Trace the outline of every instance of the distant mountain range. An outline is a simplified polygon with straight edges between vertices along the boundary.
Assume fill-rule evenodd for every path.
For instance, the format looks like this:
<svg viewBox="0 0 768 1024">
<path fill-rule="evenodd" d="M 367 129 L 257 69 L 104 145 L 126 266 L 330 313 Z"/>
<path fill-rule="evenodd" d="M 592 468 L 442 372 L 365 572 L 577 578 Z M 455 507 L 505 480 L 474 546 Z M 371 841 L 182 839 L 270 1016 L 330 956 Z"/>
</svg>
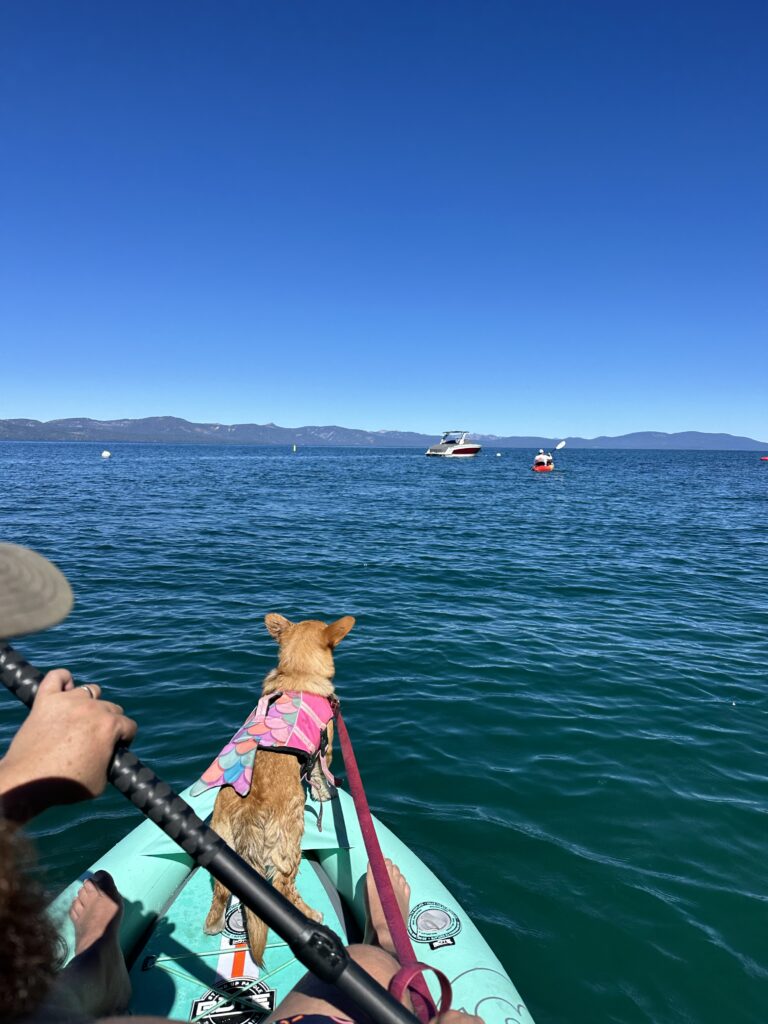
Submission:
<svg viewBox="0 0 768 1024">
<path fill-rule="evenodd" d="M 105 421 L 83 418 L 62 419 L 45 422 L 31 419 L 0 419 L 0 441 L 82 441 L 114 444 L 121 442 L 325 446 L 392 447 L 425 447 L 435 442 L 437 435 L 395 431 L 367 431 L 334 426 L 280 427 L 272 423 L 227 425 L 210 423 L 195 423 L 174 417 L 151 417 L 140 419 L 125 419 Z M 594 438 L 566 437 L 568 446 L 574 448 L 633 449 L 768 450 L 768 442 L 728 434 L 689 431 L 680 433 L 638 432 L 614 437 L 604 436 Z M 504 436 L 472 434 L 473 439 L 500 448 L 551 447 L 559 438 L 535 436 Z"/>
</svg>

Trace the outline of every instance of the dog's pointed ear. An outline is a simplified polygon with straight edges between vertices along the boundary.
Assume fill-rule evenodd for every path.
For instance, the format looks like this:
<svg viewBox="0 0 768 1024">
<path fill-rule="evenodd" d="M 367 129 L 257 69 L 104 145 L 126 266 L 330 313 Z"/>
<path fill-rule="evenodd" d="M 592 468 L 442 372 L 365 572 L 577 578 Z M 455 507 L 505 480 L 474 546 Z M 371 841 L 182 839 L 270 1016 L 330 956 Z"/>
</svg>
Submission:
<svg viewBox="0 0 768 1024">
<path fill-rule="evenodd" d="M 344 616 L 326 627 L 325 633 L 329 646 L 333 648 L 345 637 L 355 624 L 356 619 L 352 616 Z"/>
<path fill-rule="evenodd" d="M 265 616 L 265 624 L 272 637 L 279 643 L 286 629 L 293 624 L 288 619 L 277 613 L 270 613 Z"/>
</svg>

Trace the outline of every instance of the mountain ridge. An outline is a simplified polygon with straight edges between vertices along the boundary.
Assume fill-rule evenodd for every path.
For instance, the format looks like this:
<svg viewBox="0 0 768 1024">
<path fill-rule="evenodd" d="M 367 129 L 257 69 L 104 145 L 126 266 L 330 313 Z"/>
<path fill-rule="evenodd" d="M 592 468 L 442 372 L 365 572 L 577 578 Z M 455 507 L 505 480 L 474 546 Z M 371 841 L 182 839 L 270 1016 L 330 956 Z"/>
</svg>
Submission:
<svg viewBox="0 0 768 1024">
<path fill-rule="evenodd" d="M 423 447 L 435 442 L 438 436 L 409 431 L 369 431 L 332 425 L 291 428 L 272 424 L 241 424 L 197 423 L 172 416 L 132 419 L 100 420 L 86 418 L 70 418 L 45 421 L 23 418 L 0 420 L 0 441 L 52 441 L 227 444 L 383 447 Z M 568 446 L 574 448 L 608 448 L 674 450 L 768 450 L 768 442 L 731 434 L 690 431 L 672 433 L 645 431 L 615 436 L 602 435 L 595 438 L 565 437 Z M 560 438 L 535 435 L 512 435 L 508 436 L 471 434 L 479 443 L 504 448 L 551 447 Z"/>
</svg>

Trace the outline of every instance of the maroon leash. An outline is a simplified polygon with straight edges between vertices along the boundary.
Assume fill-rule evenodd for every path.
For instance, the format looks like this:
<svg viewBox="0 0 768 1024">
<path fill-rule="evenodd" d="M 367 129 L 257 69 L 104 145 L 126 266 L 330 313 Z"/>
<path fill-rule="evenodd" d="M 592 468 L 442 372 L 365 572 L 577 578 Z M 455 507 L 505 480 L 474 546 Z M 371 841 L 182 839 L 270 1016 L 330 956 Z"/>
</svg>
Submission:
<svg viewBox="0 0 768 1024">
<path fill-rule="evenodd" d="M 439 1013 L 422 975 L 424 971 L 433 971 L 438 977 L 441 989 L 440 1014 L 450 1010 L 451 998 L 451 985 L 442 972 L 418 961 L 404 923 L 378 840 L 355 756 L 345 724 L 339 710 L 335 718 L 350 791 L 356 810 L 374 880 L 401 967 L 390 983 L 389 990 L 396 998 L 401 999 L 406 987 L 410 993 L 416 1014 L 423 1024 L 427 1023 Z"/>
</svg>

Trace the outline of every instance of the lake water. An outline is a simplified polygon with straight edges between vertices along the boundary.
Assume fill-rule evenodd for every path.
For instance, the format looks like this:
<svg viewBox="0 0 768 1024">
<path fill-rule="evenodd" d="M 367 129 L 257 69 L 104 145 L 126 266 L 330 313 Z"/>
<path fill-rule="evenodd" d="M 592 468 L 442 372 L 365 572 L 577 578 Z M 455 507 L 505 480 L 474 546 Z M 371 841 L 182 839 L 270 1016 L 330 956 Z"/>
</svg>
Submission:
<svg viewBox="0 0 768 1024">
<path fill-rule="evenodd" d="M 749 452 L 561 451 L 553 474 L 530 473 L 531 451 L 486 449 L 475 461 L 425 459 L 421 451 L 136 445 L 114 445 L 108 462 L 93 444 L 0 444 L 0 539 L 30 545 L 58 563 L 74 585 L 77 606 L 65 625 L 17 644 L 28 659 L 45 667 L 66 663 L 81 680 L 97 681 L 141 723 L 134 750 L 178 788 L 192 782 L 245 716 L 276 653 L 262 617 L 275 610 L 291 618 L 357 616 L 357 625 L 337 651 L 337 684 L 373 809 L 455 891 L 505 965 L 539 1024 L 764 1023 L 768 1005 L 768 763 L 768 465 Z M 46 812 L 34 829 L 51 887 L 62 885 L 138 822 L 138 812 L 110 791 L 96 803 Z M 0 738 L 3 748 L 24 713 L 11 697 L 0 698 Z"/>
</svg>

